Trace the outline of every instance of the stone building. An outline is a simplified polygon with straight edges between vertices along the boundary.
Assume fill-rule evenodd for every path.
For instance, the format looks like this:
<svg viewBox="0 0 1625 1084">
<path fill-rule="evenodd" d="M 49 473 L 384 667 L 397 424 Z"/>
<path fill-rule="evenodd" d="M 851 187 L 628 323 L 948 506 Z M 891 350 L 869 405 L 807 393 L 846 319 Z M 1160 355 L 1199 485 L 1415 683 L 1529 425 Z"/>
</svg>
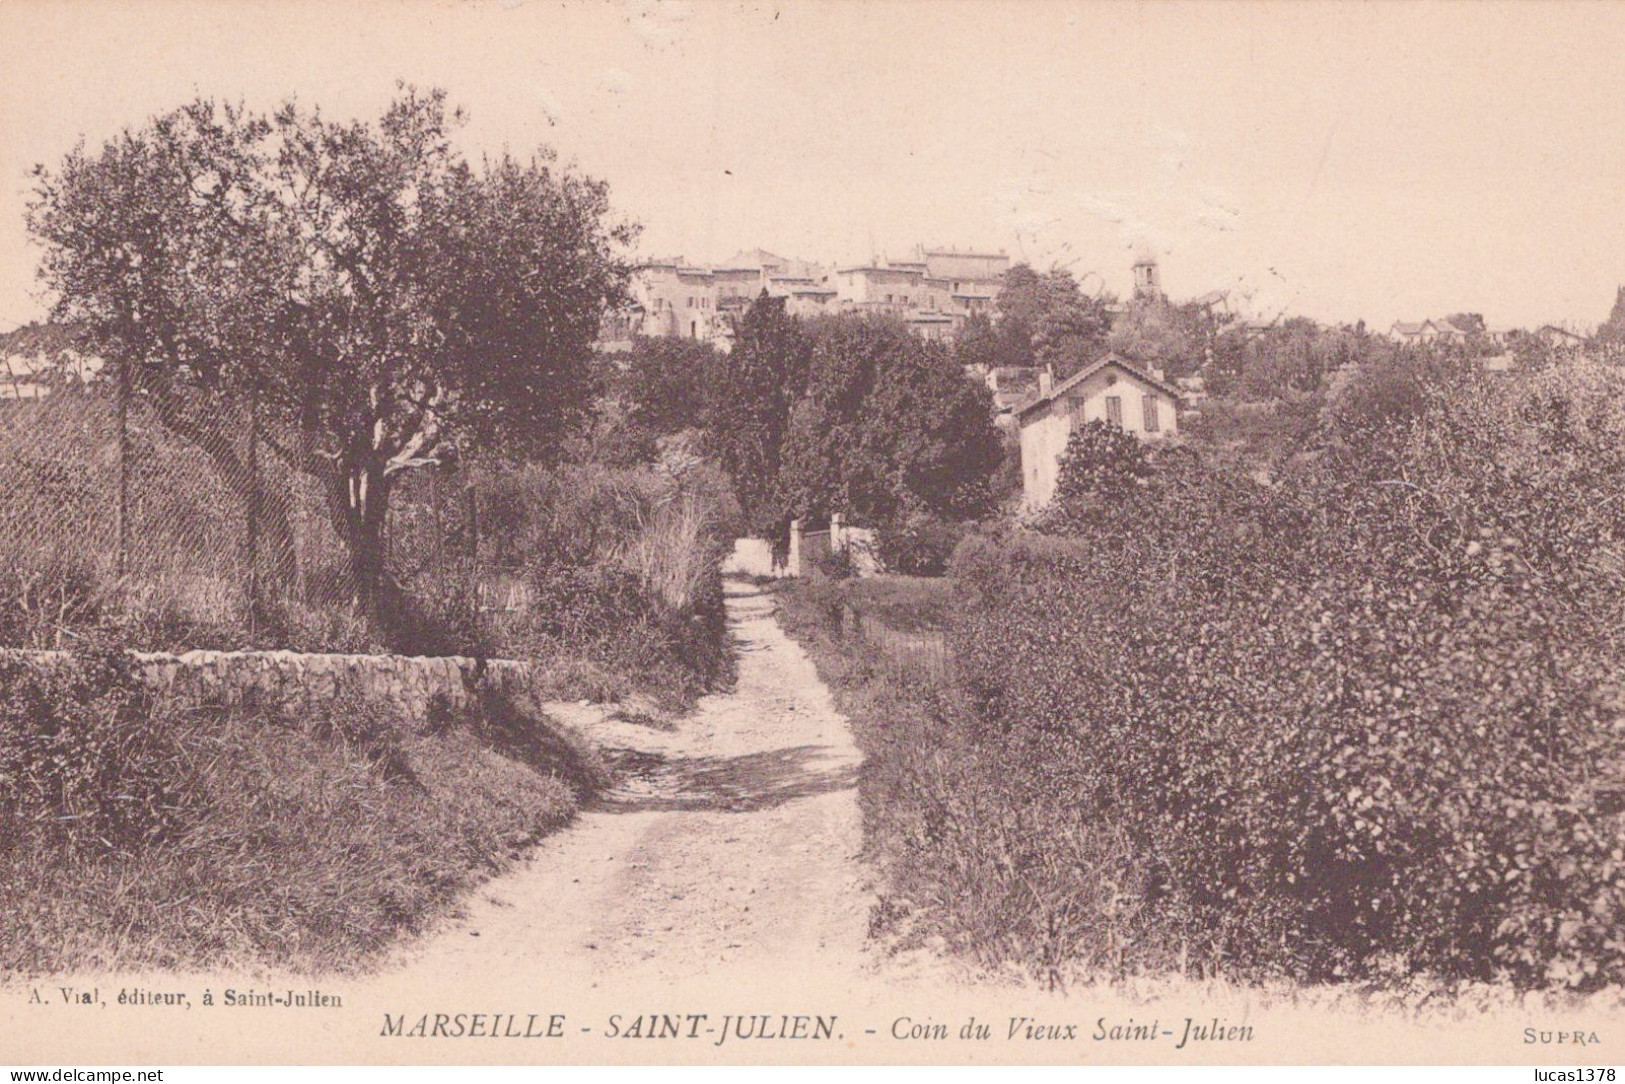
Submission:
<svg viewBox="0 0 1625 1084">
<path fill-rule="evenodd" d="M 903 320 L 918 336 L 937 341 L 949 341 L 972 313 L 991 312 L 1010 261 L 1006 254 L 919 246 L 904 259 L 882 260 L 831 270 L 810 261 L 788 258 L 761 249 L 747 250 L 712 268 L 690 265 L 680 257 L 647 261 L 633 270 L 630 305 L 606 317 L 600 336 L 601 349 L 625 349 L 636 336 L 677 336 L 706 341 L 727 350 L 739 315 L 762 293 L 786 299 L 786 312 L 797 317 L 846 312 L 887 314 Z"/>
<path fill-rule="evenodd" d="M 1072 433 L 1086 422 L 1096 420 L 1112 423 L 1143 440 L 1160 440 L 1178 433 L 1179 391 L 1160 378 L 1140 369 L 1115 354 L 1107 354 L 1053 387 L 1047 372 L 1040 374 L 1039 397 L 1015 411 L 1019 430 L 1024 505 L 1030 512 L 1042 508 L 1054 497 L 1061 462 Z"/>
</svg>

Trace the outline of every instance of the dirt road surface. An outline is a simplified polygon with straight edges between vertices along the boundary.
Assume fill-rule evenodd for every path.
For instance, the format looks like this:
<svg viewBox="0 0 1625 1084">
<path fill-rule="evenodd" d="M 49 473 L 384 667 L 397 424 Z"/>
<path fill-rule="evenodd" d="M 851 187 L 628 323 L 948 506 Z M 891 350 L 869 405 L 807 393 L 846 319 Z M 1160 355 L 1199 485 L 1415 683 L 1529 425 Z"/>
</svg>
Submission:
<svg viewBox="0 0 1625 1084">
<path fill-rule="evenodd" d="M 596 706 L 550 704 L 549 709 L 597 744 L 616 769 L 617 787 L 594 802 L 572 827 L 542 842 L 525 865 L 478 890 L 460 922 L 405 952 L 379 979 L 408 978 L 413 986 L 467 986 L 472 980 L 502 986 L 543 973 L 559 985 L 579 990 L 610 985 L 623 990 L 738 988 L 774 977 L 777 993 L 849 981 L 866 966 L 864 948 L 870 894 L 858 856 L 862 838 L 855 784 L 861 754 L 808 657 L 777 626 L 772 599 L 747 585 L 729 583 L 727 604 L 740 665 L 734 690 L 706 698 L 670 732 L 608 716 Z"/>
</svg>

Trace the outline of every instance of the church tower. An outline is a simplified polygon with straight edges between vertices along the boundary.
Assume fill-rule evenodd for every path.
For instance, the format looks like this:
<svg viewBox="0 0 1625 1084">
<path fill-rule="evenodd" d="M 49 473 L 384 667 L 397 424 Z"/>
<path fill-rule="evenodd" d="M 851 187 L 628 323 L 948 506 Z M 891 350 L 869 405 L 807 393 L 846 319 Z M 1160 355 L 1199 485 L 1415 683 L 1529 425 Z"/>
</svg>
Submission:
<svg viewBox="0 0 1625 1084">
<path fill-rule="evenodd" d="M 1134 285 L 1133 296 L 1136 300 L 1155 301 L 1167 301 L 1161 284 L 1159 267 L 1154 255 L 1146 253 L 1137 258 L 1133 266 Z"/>
</svg>

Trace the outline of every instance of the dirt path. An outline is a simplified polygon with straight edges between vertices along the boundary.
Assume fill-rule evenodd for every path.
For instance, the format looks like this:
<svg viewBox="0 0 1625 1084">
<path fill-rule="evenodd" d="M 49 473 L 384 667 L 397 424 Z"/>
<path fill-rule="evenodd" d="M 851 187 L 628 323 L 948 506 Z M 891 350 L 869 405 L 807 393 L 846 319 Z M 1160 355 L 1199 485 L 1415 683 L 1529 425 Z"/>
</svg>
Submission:
<svg viewBox="0 0 1625 1084">
<path fill-rule="evenodd" d="M 480 889 L 461 921 L 414 947 L 378 978 L 385 986 L 405 979 L 415 988 L 522 985 L 541 973 L 563 986 L 581 990 L 610 981 L 623 991 L 722 986 L 796 979 L 821 986 L 862 971 L 869 896 L 858 860 L 861 834 L 855 787 L 860 754 L 812 663 L 777 625 L 772 600 L 748 585 L 730 584 L 727 605 L 740 660 L 736 689 L 707 698 L 671 732 L 604 718 L 601 708 L 549 705 L 602 748 L 622 781 L 567 830 L 541 844 L 524 866 Z"/>
<path fill-rule="evenodd" d="M 861 756 L 808 656 L 778 627 L 773 600 L 747 585 L 729 584 L 727 606 L 740 663 L 734 690 L 706 698 L 670 731 L 606 717 L 606 708 L 552 703 L 547 709 L 600 747 L 621 781 L 567 829 L 541 842 L 522 864 L 470 893 L 461 911 L 434 933 L 408 944 L 372 975 L 311 977 L 268 973 L 90 977 L 84 984 L 190 991 L 310 991 L 342 999 L 341 1011 L 210 1009 L 155 1029 L 137 1023 L 139 1011 L 115 1005 L 102 1028 L 37 1034 L 31 1056 L 161 1063 L 228 1056 L 231 1061 L 435 1060 L 444 1061 L 655 1060 L 856 1057 L 876 1001 L 916 975 L 915 965 L 865 948 L 872 892 L 863 863 L 856 779 Z M 437 1040 L 425 1045 L 386 1036 L 387 1020 L 446 1020 L 476 1012 L 511 1021 L 565 1014 L 569 1030 L 557 1042 Z M 802 1044 L 713 1046 L 727 1033 L 726 1019 L 778 1020 L 784 1014 L 821 1014 L 841 1021 L 834 1054 L 799 1053 Z M 704 1034 L 678 1045 L 598 1044 L 639 1014 L 710 1013 Z M 0 1003 L 0 1032 L 30 1009 L 22 995 Z"/>
</svg>

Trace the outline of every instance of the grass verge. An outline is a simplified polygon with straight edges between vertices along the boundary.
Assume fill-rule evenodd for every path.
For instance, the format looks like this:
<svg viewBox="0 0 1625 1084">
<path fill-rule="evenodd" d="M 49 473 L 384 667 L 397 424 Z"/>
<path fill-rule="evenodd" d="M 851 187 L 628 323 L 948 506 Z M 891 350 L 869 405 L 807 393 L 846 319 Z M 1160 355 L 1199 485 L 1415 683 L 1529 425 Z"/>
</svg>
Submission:
<svg viewBox="0 0 1625 1084">
<path fill-rule="evenodd" d="M 808 651 L 865 754 L 859 785 L 866 858 L 880 870 L 882 890 L 870 917 L 870 934 L 900 951 L 931 944 L 990 971 L 1017 967 L 1056 985 L 1085 958 L 1100 964 L 1116 949 L 1118 965 L 1127 929 L 1119 928 L 1109 886 L 1091 882 L 1081 872 L 1099 860 L 1089 852 L 1102 844 L 1065 812 L 1059 795 L 1048 809 L 1014 801 L 1006 784 L 1008 767 L 990 746 L 977 741 L 973 718 L 950 686 L 910 667 L 894 665 L 863 642 L 843 633 L 842 606 L 855 605 L 915 616 L 942 612 L 943 582 L 900 578 L 853 581 L 783 581 L 776 590 L 780 619 L 787 632 Z M 911 631 L 936 631 L 921 618 Z"/>
<path fill-rule="evenodd" d="M 482 687 L 469 708 L 434 707 L 427 719 L 405 719 L 369 701 L 342 700 L 297 713 L 260 705 L 190 701 L 145 690 L 118 653 L 106 652 L 47 673 L 10 663 L 0 674 L 0 913 L 0 971 L 34 973 L 89 969 L 280 967 L 316 973 L 361 969 L 403 935 L 428 929 L 450 910 L 462 891 L 505 868 L 526 845 L 570 822 L 583 795 L 603 779 L 594 757 L 549 724 L 524 694 Z"/>
</svg>

